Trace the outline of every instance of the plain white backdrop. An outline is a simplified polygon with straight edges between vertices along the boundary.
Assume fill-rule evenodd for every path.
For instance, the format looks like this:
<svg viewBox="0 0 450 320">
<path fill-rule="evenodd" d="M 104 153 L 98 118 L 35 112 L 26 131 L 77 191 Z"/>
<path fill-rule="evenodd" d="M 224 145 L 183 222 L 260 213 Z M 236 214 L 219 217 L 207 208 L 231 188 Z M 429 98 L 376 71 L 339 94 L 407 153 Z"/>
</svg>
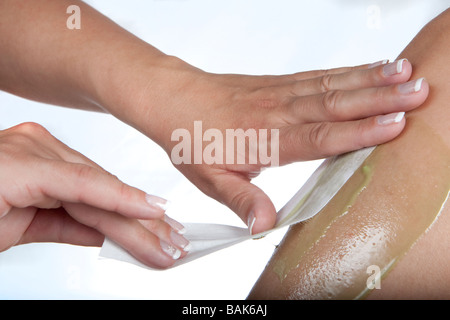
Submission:
<svg viewBox="0 0 450 320">
<path fill-rule="evenodd" d="M 87 2 L 123 27 L 166 53 L 177 56 L 194 65 L 207 71 L 221 73 L 278 74 L 375 62 L 384 59 L 394 59 L 424 25 L 450 5 L 449 0 L 365 0 L 156 0 L 92 0 Z M 0 299 L 241 299 L 245 298 L 284 234 L 284 229 L 273 233 L 260 240 L 251 240 L 223 250 L 182 266 L 164 271 L 151 271 L 121 262 L 98 258 L 99 248 L 88 248 L 57 244 L 33 244 L 16 247 L 0 254 Z M 172 166 L 166 154 L 154 143 L 133 129 L 108 115 L 56 107 L 25 100 L 0 91 L 0 130 L 27 121 L 40 123 L 59 139 L 98 163 L 127 183 L 170 200 L 172 204 L 168 214 L 180 222 L 207 222 L 244 226 L 242 222 L 227 208 L 202 194 Z M 270 195 L 278 210 L 290 199 L 319 164 L 320 160 L 267 170 L 253 181 Z"/>
</svg>

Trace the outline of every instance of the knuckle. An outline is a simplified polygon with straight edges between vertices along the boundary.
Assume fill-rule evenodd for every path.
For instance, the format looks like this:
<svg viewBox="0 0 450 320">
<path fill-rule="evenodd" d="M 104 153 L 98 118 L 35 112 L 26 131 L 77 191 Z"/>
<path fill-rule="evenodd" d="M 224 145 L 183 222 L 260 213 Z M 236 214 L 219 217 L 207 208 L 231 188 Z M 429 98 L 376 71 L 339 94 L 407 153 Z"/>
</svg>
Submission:
<svg viewBox="0 0 450 320">
<path fill-rule="evenodd" d="M 78 188 L 82 188 L 79 190 L 83 190 L 86 186 L 87 185 L 92 184 L 96 177 L 95 174 L 95 169 L 89 166 L 82 164 L 71 164 L 71 169 L 74 175 L 76 184 L 78 185 Z M 79 197 L 81 198 L 84 193 L 82 192 Z M 85 199 L 77 199 L 81 202 Z"/>
<path fill-rule="evenodd" d="M 121 204 L 122 203 L 129 203 L 133 201 L 133 194 L 130 187 L 127 185 L 121 182 L 116 178 L 116 180 L 118 183 L 118 197 L 119 197 L 114 203 L 114 207 L 112 210 L 115 212 L 120 212 Z"/>
<path fill-rule="evenodd" d="M 337 90 L 331 90 L 333 91 L 328 91 L 322 95 L 322 97 L 321 104 L 323 109 L 328 115 L 335 116 L 339 116 L 338 107 L 339 103 L 338 103 L 341 98 L 341 96 L 342 92 Z"/>
<path fill-rule="evenodd" d="M 332 75 L 326 72 L 319 78 L 319 86 L 322 93 L 323 91 L 323 93 L 331 90 L 331 87 Z"/>
<path fill-rule="evenodd" d="M 92 177 L 93 172 L 93 168 L 89 166 L 82 164 L 74 164 L 74 169 L 78 178 L 82 181 L 89 181 Z"/>
<path fill-rule="evenodd" d="M 33 122 L 26 122 L 18 125 L 14 127 L 15 131 L 24 134 L 33 135 L 31 136 L 38 134 L 49 134 L 49 132 L 41 125 L 37 123 Z"/>
<path fill-rule="evenodd" d="M 239 192 L 232 196 L 230 200 L 230 204 L 237 212 L 241 212 L 244 207 L 245 203 L 245 200 L 248 198 L 249 194 L 248 192 L 244 191 L 243 192 Z"/>
<path fill-rule="evenodd" d="M 373 103 L 378 106 L 384 104 L 384 102 L 386 102 L 387 95 L 385 94 L 387 93 L 385 89 L 383 88 L 375 88 L 374 95 L 373 93 L 372 99 Z"/>
<path fill-rule="evenodd" d="M 309 131 L 307 136 L 308 144 L 312 146 L 313 148 L 322 152 L 325 150 L 326 146 L 327 137 L 329 136 L 330 132 L 330 124 L 325 122 L 321 122 L 313 126 Z"/>
<path fill-rule="evenodd" d="M 352 137 L 354 137 L 352 148 L 352 150 L 355 150 L 370 146 L 367 135 L 369 130 L 368 122 L 366 121 L 359 121 L 354 125 L 353 130 L 353 132 Z"/>
<path fill-rule="evenodd" d="M 50 134 L 45 128 L 38 124 L 33 122 L 26 122 L 15 126 L 7 130 L 7 134 L 3 140 L 3 146 L 6 143 L 11 146 L 15 146 L 19 149 L 25 147 L 30 147 L 31 144 L 34 148 L 39 139 L 47 138 Z"/>
</svg>

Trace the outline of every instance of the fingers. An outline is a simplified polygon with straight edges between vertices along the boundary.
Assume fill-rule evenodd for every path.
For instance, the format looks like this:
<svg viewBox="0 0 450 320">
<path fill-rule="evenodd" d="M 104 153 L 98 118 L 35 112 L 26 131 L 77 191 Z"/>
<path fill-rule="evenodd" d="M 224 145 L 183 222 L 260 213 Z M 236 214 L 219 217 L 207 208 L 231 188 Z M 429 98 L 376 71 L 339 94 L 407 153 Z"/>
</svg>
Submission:
<svg viewBox="0 0 450 320">
<path fill-rule="evenodd" d="M 153 220 L 139 221 L 135 219 L 129 219 L 121 215 L 85 205 L 79 204 L 64 203 L 64 207 L 69 214 L 77 221 L 82 224 L 96 230 L 110 239 L 115 242 L 144 264 L 153 268 L 166 268 L 171 266 L 176 260 L 185 256 L 190 247 L 189 241 L 182 236 L 177 229 L 174 229 L 168 222 L 161 220 Z"/>
<path fill-rule="evenodd" d="M 376 87 L 350 91 L 336 90 L 317 95 L 298 97 L 285 107 L 284 113 L 288 115 L 291 123 L 300 122 L 342 121 L 359 119 L 380 114 L 384 114 L 391 113 L 395 111 L 409 111 L 421 105 L 427 97 L 429 88 L 427 82 L 422 78 L 403 83 L 384 87 Z"/>
<path fill-rule="evenodd" d="M 365 70 L 369 68 L 372 68 L 387 62 L 387 60 L 382 61 L 371 64 L 365 64 L 357 66 L 343 67 L 334 68 L 330 69 L 318 70 L 309 71 L 296 73 L 291 75 L 291 78 L 297 81 L 316 79 L 325 76 L 330 75 L 334 75 L 338 74 L 347 73 L 358 70 Z"/>
<path fill-rule="evenodd" d="M 169 267 L 176 259 L 183 257 L 189 249 L 189 243 L 181 234 L 183 227 L 165 215 L 166 200 L 146 193 L 125 184 L 82 155 L 69 148 L 55 138 L 46 130 L 37 124 L 27 123 L 15 127 L 3 133 L 1 148 L 2 176 L 3 186 L 0 198 L 0 208 L 1 222 L 9 221 L 8 226 L 16 238 L 8 240 L 7 246 L 13 245 L 19 241 L 23 243 L 41 241 L 50 241 L 86 245 L 100 245 L 106 235 L 145 264 L 157 268 Z M 24 228 L 15 226 L 11 221 L 24 221 L 25 213 L 32 209 L 33 211 Z"/>
<path fill-rule="evenodd" d="M 156 196 L 149 195 L 142 191 L 133 187 L 126 185 L 115 177 L 102 171 L 87 165 L 70 163 L 61 161 L 48 161 L 39 169 L 46 182 L 42 184 L 40 188 L 44 196 L 66 202 L 77 203 L 82 203 L 108 211 L 116 212 L 131 218 L 148 219 L 159 219 L 163 218 L 166 204 L 166 200 Z"/>
<path fill-rule="evenodd" d="M 98 207 L 105 210 L 118 212 L 128 217 L 145 219 L 162 218 L 164 214 L 164 208 L 167 200 L 154 196 L 148 195 L 141 191 L 125 184 L 82 155 L 74 151 L 55 138 L 43 127 L 34 123 L 24 123 L 2 132 L 1 156 L 2 180 L 4 182 L 0 198 L 0 215 L 5 215 L 12 207 L 23 208 L 30 206 L 35 206 L 41 208 L 56 208 L 60 206 L 62 201 L 75 203 L 79 202 Z"/>
<path fill-rule="evenodd" d="M 380 65 L 373 68 L 359 68 L 355 70 L 339 73 L 327 73 L 315 78 L 296 81 L 290 85 L 288 89 L 290 93 L 299 96 L 311 95 L 325 92 L 333 90 L 353 90 L 362 88 L 386 86 L 407 81 L 410 77 L 412 73 L 412 67 L 409 61 L 405 59 L 401 59 L 392 63 L 384 65 Z"/>
<path fill-rule="evenodd" d="M 391 140 L 398 136 L 405 126 L 404 112 L 399 112 L 381 116 L 371 117 L 362 120 L 342 122 L 325 122 L 308 124 L 300 126 L 290 126 L 280 131 L 280 149 L 283 153 L 283 157 L 286 163 L 302 160 L 307 160 L 323 158 L 356 150 L 366 147 L 380 144 Z"/>
<path fill-rule="evenodd" d="M 20 243 L 22 238 L 22 234 L 27 231 L 30 224 L 33 219 L 36 209 L 31 207 L 26 208 L 13 208 L 9 211 L 7 215 L 3 216 L 0 220 L 0 252 L 4 251 Z"/>
<path fill-rule="evenodd" d="M 55 209 L 39 209 L 34 215 L 33 219 L 21 237 L 20 244 L 23 244 L 37 242 L 49 242 L 64 243 L 83 246 L 101 246 L 104 240 L 104 235 L 92 228 L 80 223 L 67 214 L 64 208 L 59 208 Z M 23 209 L 14 208 L 10 215 L 22 215 Z"/>
<path fill-rule="evenodd" d="M 250 180 L 238 173 L 229 173 L 218 174 L 213 177 L 214 193 L 213 197 L 226 205 L 238 215 L 247 225 L 251 234 L 257 234 L 270 229 L 274 227 L 276 219 L 276 209 L 267 195 L 258 187 L 250 183 Z"/>
</svg>

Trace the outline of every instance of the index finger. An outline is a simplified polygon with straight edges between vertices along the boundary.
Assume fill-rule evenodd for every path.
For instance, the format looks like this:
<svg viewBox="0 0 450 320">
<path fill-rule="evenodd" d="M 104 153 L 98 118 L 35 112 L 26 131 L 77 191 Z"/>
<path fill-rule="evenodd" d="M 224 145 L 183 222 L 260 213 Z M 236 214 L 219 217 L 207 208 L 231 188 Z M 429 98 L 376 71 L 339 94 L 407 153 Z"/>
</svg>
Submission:
<svg viewBox="0 0 450 320">
<path fill-rule="evenodd" d="M 328 72 L 316 77 L 293 82 L 290 86 L 289 91 L 298 96 L 312 95 L 326 92 L 334 90 L 354 90 L 372 87 L 379 87 L 391 85 L 408 81 L 412 73 L 412 65 L 407 59 L 402 59 L 383 66 L 380 65 L 373 68 L 359 68 L 345 72 L 334 73 Z"/>
<path fill-rule="evenodd" d="M 154 195 L 150 195 L 141 190 L 130 186 L 120 181 L 117 177 L 88 165 L 61 161 L 48 161 L 41 171 L 42 175 L 42 180 L 46 183 L 40 183 L 41 190 L 44 195 L 66 202 L 77 203 L 82 203 L 105 210 L 119 213 L 130 218 L 145 219 L 163 219 L 167 204 L 167 200 Z"/>
</svg>

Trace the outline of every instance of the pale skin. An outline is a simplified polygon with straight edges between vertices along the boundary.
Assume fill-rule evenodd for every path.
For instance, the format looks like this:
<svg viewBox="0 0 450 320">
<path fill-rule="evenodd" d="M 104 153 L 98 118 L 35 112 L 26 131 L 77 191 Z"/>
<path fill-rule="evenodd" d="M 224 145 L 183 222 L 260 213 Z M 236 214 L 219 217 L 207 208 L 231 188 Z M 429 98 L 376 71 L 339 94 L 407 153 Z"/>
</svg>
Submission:
<svg viewBox="0 0 450 320">
<path fill-rule="evenodd" d="M 352 261 L 345 268 L 356 270 L 361 267 L 367 267 L 373 256 L 382 256 L 402 244 L 394 241 L 387 251 L 381 246 L 376 251 L 370 242 L 364 247 L 362 240 L 369 234 L 370 226 L 366 224 L 358 225 L 358 221 L 370 221 L 365 217 L 378 216 L 380 230 L 401 230 L 397 233 L 383 232 L 383 238 L 408 236 L 417 230 L 416 217 L 435 216 L 443 201 L 443 207 L 438 217 L 428 230 L 414 235 L 416 242 L 398 251 L 403 252 L 392 269 L 381 281 L 380 287 L 367 292 L 363 297 L 369 299 L 450 299 L 450 273 L 449 264 L 450 206 L 444 195 L 449 193 L 450 139 L 449 78 L 448 57 L 450 50 L 450 10 L 446 10 L 423 29 L 400 55 L 409 59 L 415 69 L 412 77 L 425 76 L 430 84 L 430 96 L 421 107 L 407 113 L 408 126 L 398 138 L 385 144 L 373 173 L 370 184 L 358 196 L 346 217 L 335 221 L 305 255 L 297 251 L 299 241 L 307 242 L 311 237 L 311 227 L 317 224 L 324 217 L 319 215 L 303 225 L 299 224 L 290 229 L 249 295 L 249 299 L 290 299 L 353 298 L 344 286 L 363 281 L 363 287 L 368 276 L 352 278 L 351 272 L 344 277 L 334 276 L 340 272 L 330 273 L 334 266 L 333 260 L 344 269 L 343 261 Z M 274 269 L 277 262 L 287 258 L 295 261 L 284 281 L 280 280 Z M 323 212 L 332 213 L 338 210 L 336 205 L 343 197 L 345 193 L 337 196 Z M 341 240 L 350 245 L 361 245 L 366 251 L 347 250 L 342 244 Z M 396 221 L 384 219 L 384 217 L 404 215 L 407 219 Z M 354 192 L 359 186 L 350 181 L 344 188 Z M 342 296 L 325 293 L 330 288 L 336 288 L 335 292 L 343 292 Z M 320 269 L 318 262 L 328 262 L 328 268 Z M 324 279 L 328 281 L 326 286 L 317 285 Z M 398 177 L 393 172 L 402 172 Z M 384 221 L 393 225 L 382 225 Z M 439 197 L 434 197 L 439 192 Z"/>
<path fill-rule="evenodd" d="M 405 126 L 405 119 L 394 122 L 400 112 L 410 111 L 420 106 L 428 96 L 428 84 L 425 79 L 417 91 L 405 93 L 401 86 L 411 79 L 412 67 L 410 61 L 394 62 L 388 67 L 380 64 L 305 72 L 279 76 L 222 75 L 209 73 L 194 67 L 175 57 L 167 55 L 137 38 L 82 2 L 42 0 L 37 1 L 1 0 L 0 8 L 0 89 L 30 99 L 61 106 L 109 113 L 140 131 L 161 146 L 169 155 L 175 143 L 170 138 L 176 128 L 191 129 L 195 120 L 202 120 L 204 128 L 229 129 L 280 129 L 280 164 L 321 158 L 389 141 L 398 136 Z M 83 156 L 63 145 L 42 128 L 33 124 L 27 124 L 0 132 L 0 151 L 6 167 L 12 160 L 9 145 L 25 156 L 21 166 L 32 168 L 47 168 L 62 162 L 66 164 L 61 172 L 54 168 L 56 177 L 52 180 L 30 170 L 21 170 L 18 164 L 14 175 L 0 172 L 4 186 L 21 181 L 19 191 L 34 183 L 37 189 L 12 195 L 9 189 L 1 191 L 6 210 L 0 224 L 12 234 L 10 239 L 0 244 L 0 251 L 21 243 L 37 241 L 57 241 L 87 245 L 100 245 L 105 235 L 111 236 L 145 264 L 160 268 L 169 267 L 175 259 L 161 250 L 160 239 L 180 250 L 179 258 L 185 254 L 182 241 L 173 239 L 174 226 L 164 221 L 163 210 L 149 213 L 127 208 L 126 203 L 145 203 L 145 193 L 125 185 Z M 250 232 L 259 233 L 274 226 L 276 214 L 275 208 L 266 194 L 251 183 L 251 178 L 260 172 L 264 165 L 178 165 L 178 169 L 202 191 L 229 207 L 246 223 L 252 226 Z M 73 186 L 80 185 L 80 181 L 91 186 L 96 199 L 91 199 L 78 189 L 68 189 L 61 193 L 51 193 L 61 183 L 58 174 L 73 177 Z M 81 8 L 82 26 L 80 30 L 68 30 L 66 8 L 75 4 Z M 121 206 L 110 202 L 103 191 L 105 183 L 112 183 L 119 191 L 115 195 Z M 30 141 L 34 141 L 36 131 L 43 140 L 38 157 L 30 149 Z M 38 217 L 45 217 L 56 229 L 39 228 Z M 72 233 L 69 238 L 62 228 L 61 219 L 70 222 Z M 21 146 L 14 143 L 21 136 Z M 17 229 L 14 221 L 21 221 Z"/>
</svg>

